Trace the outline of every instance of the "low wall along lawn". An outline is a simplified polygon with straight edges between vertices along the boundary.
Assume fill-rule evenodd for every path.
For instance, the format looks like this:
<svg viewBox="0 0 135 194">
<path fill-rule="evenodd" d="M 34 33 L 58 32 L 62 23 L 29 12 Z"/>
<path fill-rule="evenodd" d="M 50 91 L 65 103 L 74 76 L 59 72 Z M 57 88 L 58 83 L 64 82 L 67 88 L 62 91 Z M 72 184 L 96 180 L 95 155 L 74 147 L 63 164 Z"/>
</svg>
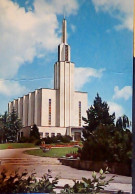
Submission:
<svg viewBox="0 0 135 194">
<path fill-rule="evenodd" d="M 73 159 L 61 158 L 59 159 L 62 164 L 67 166 L 71 166 L 71 167 L 83 170 L 86 170 L 99 172 L 100 168 L 101 169 L 105 170 L 108 166 L 109 169 L 109 172 L 113 174 L 116 174 L 126 176 L 131 176 L 131 164 L 116 163 L 104 162 L 87 161 L 82 161 L 78 159 Z"/>
</svg>

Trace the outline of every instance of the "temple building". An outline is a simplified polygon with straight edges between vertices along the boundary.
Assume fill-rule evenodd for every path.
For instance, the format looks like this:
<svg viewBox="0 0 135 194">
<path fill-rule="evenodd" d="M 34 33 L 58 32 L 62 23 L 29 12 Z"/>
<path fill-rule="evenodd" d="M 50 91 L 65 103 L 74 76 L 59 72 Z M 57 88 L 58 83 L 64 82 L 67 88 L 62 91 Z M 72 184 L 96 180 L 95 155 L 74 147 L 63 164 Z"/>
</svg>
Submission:
<svg viewBox="0 0 135 194">
<path fill-rule="evenodd" d="M 75 79 L 74 75 L 75 65 L 71 62 L 70 57 L 70 47 L 67 43 L 66 21 L 67 20 L 63 19 L 62 26 L 62 41 L 58 48 L 58 61 L 54 65 L 54 89 L 41 88 L 29 93 L 24 96 L 14 100 L 14 101 L 8 103 L 8 110 L 10 114 L 14 106 L 19 118 L 22 120 L 23 127 L 20 132 L 21 136 L 29 136 L 31 127 L 33 124 L 37 124 L 40 134 L 41 138 L 43 137 L 61 135 L 70 135 L 74 140 L 78 140 L 82 135 L 82 131 L 84 123 L 82 120 L 82 116 L 86 117 L 87 103 L 87 93 L 85 92 L 75 91 L 74 86 L 74 79 Z"/>
</svg>

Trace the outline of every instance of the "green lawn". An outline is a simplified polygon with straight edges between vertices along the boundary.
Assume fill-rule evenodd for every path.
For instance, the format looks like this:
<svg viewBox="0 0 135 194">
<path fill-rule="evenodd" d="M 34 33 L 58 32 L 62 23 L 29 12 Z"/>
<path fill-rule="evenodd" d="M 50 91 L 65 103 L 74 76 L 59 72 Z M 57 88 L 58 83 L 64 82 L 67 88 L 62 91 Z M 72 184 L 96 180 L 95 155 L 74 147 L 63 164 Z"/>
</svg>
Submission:
<svg viewBox="0 0 135 194">
<path fill-rule="evenodd" d="M 44 157 L 53 157 L 58 158 L 63 156 L 67 154 L 67 153 L 76 152 L 77 152 L 78 148 L 66 147 L 68 148 L 52 148 L 48 151 L 45 153 L 40 149 L 28 150 L 24 152 L 31 155 L 32 155 Z"/>
<path fill-rule="evenodd" d="M 37 147 L 32 143 L 7 143 L 3 144 L 0 144 L 0 149 L 4 149 L 13 148 L 30 148 Z"/>
</svg>

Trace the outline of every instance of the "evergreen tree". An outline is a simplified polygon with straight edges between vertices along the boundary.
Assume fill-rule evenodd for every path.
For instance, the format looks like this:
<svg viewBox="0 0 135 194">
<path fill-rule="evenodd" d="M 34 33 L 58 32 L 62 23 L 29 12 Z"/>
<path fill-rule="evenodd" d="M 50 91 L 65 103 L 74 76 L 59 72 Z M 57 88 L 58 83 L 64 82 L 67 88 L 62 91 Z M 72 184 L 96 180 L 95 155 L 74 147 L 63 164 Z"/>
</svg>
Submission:
<svg viewBox="0 0 135 194">
<path fill-rule="evenodd" d="M 7 123 L 7 132 L 6 137 L 7 135 L 7 141 L 12 140 L 13 142 L 17 142 L 17 136 L 19 131 L 22 127 L 22 123 L 20 119 L 19 119 L 17 114 L 14 108 L 13 108 L 11 113 L 9 115 Z"/>
<path fill-rule="evenodd" d="M 131 144 L 132 134 L 130 130 L 126 129 L 129 123 L 128 118 L 125 116 L 121 118 L 121 116 L 118 120 L 115 127 L 114 121 L 115 119 L 115 114 L 114 112 L 111 116 L 109 113 L 109 107 L 107 103 L 102 101 L 102 100 L 97 93 L 97 95 L 93 104 L 87 112 L 87 117 L 89 118 L 82 118 L 85 122 L 86 126 L 84 126 L 84 129 L 83 134 L 85 138 L 83 142 L 83 148 L 79 151 L 81 155 L 81 159 L 83 160 L 100 161 L 104 161 L 106 160 L 110 162 L 120 162 L 127 163 L 131 164 Z"/>
<path fill-rule="evenodd" d="M 109 107 L 107 103 L 106 102 L 102 102 L 102 100 L 98 93 L 97 96 L 96 96 L 94 101 L 93 106 L 90 107 L 87 112 L 87 118 L 82 118 L 85 122 L 86 125 L 84 126 L 83 135 L 86 139 L 91 135 L 93 134 L 93 133 L 100 124 L 107 125 L 113 125 L 114 127 L 115 114 L 114 112 L 111 116 L 109 113 Z"/>
<path fill-rule="evenodd" d="M 83 142 L 83 147 L 80 151 L 82 160 L 99 161 L 118 162 L 124 163 L 131 164 L 131 160 L 132 152 L 131 153 L 132 147 L 131 143 L 132 141 L 132 135 L 130 130 L 125 130 L 127 131 L 122 130 L 112 125 L 102 125 L 102 124 L 98 126 L 97 130 L 94 131 L 94 136 L 89 136 L 89 138 Z"/>
<path fill-rule="evenodd" d="M 7 111 L 3 114 L 5 115 L 1 115 L 0 118 L 0 142 L 2 143 L 6 142 L 8 129 L 8 115 Z"/>
<path fill-rule="evenodd" d="M 130 127 L 130 123 L 128 117 L 126 115 L 122 115 L 124 116 L 119 117 L 116 122 L 116 127 L 120 128 L 121 129 L 125 129 L 125 130 Z"/>
<path fill-rule="evenodd" d="M 35 123 L 31 129 L 30 136 L 32 139 L 40 139 L 40 134 L 38 128 L 36 124 Z"/>
</svg>

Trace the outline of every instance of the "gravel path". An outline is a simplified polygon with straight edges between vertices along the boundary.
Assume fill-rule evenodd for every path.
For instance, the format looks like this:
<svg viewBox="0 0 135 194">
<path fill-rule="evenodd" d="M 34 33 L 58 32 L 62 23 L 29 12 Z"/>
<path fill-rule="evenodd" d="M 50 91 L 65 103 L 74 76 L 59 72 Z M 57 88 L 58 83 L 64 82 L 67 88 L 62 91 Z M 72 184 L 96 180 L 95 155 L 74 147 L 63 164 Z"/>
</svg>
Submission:
<svg viewBox="0 0 135 194">
<path fill-rule="evenodd" d="M 18 149 L 12 149 L 0 150 L 0 159 L 1 163 L 0 168 L 1 171 L 4 167 L 5 168 L 7 169 L 9 173 L 18 168 L 20 172 L 22 172 L 26 169 L 27 169 L 29 173 L 35 171 L 37 177 L 40 177 L 47 172 L 49 168 L 52 172 L 52 177 L 59 176 L 62 184 L 67 183 L 67 181 L 70 181 L 74 179 L 81 180 L 82 177 L 90 178 L 92 173 L 91 171 L 80 170 L 72 168 L 68 166 L 61 165 L 57 158 L 42 157 L 24 154 L 23 152 L 26 150 L 34 149 L 36 148 L 22 148 Z M 113 188 L 118 189 L 122 189 L 131 192 L 131 188 L 132 188 L 131 184 L 132 180 L 131 177 L 116 175 L 115 179 L 114 180 L 111 185 L 111 189 Z M 108 174 L 107 177 L 108 178 L 112 176 L 111 174 Z"/>
</svg>

